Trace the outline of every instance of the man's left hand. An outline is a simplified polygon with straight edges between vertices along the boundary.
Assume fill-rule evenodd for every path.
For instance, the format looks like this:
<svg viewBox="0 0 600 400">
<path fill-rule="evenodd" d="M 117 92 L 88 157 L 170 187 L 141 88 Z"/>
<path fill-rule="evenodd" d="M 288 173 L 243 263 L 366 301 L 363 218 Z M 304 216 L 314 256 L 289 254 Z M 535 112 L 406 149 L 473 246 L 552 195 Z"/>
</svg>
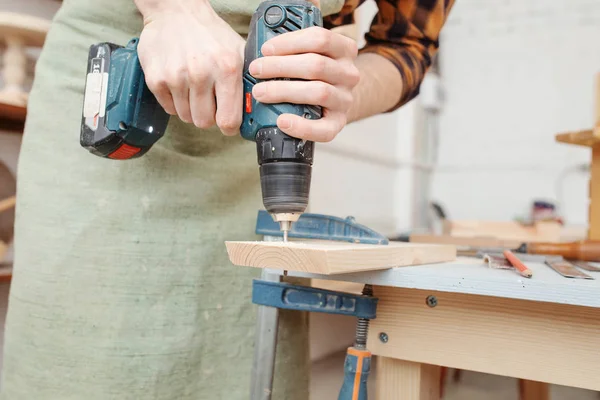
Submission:
<svg viewBox="0 0 600 400">
<path fill-rule="evenodd" d="M 249 67 L 252 75 L 259 79 L 289 78 L 298 80 L 276 80 L 255 84 L 252 94 L 258 102 L 271 104 L 278 103 L 307 104 L 323 107 L 323 117 L 318 120 L 309 120 L 297 115 L 283 114 L 277 120 L 278 127 L 287 134 L 302 139 L 319 142 L 328 142 L 335 138 L 347 123 L 347 114 L 353 102 L 352 90 L 360 81 L 360 73 L 354 62 L 357 56 L 357 45 L 354 40 L 320 27 L 313 27 L 276 36 L 263 44 L 261 51 L 264 57 L 254 60 Z"/>
</svg>

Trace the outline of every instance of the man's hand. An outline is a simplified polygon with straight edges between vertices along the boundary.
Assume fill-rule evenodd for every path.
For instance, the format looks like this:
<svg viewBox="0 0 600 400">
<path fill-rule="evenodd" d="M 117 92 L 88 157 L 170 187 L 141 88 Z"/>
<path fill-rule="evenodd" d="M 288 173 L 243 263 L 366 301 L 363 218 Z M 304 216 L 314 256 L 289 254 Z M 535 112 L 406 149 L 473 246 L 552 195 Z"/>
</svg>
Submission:
<svg viewBox="0 0 600 400">
<path fill-rule="evenodd" d="M 236 32 L 215 13 L 207 0 L 175 0 L 171 1 L 135 0 L 144 17 L 144 28 L 141 34 L 138 52 L 148 86 L 166 112 L 179 118 L 200 128 L 208 128 L 216 124 L 226 136 L 238 134 L 242 119 L 243 89 L 242 80 L 243 58 L 245 42 Z"/>
<path fill-rule="evenodd" d="M 352 39 L 319 27 L 313 27 L 280 35 L 264 43 L 262 50 L 264 57 L 255 60 L 250 66 L 250 73 L 255 77 L 261 79 L 283 78 L 300 79 L 305 81 L 296 81 L 279 80 L 259 83 L 253 87 L 253 96 L 261 103 L 279 103 L 308 104 L 323 107 L 323 118 L 319 120 L 308 120 L 300 116 L 285 114 L 278 117 L 277 126 L 289 135 L 303 139 L 320 142 L 330 142 L 347 123 L 347 114 L 353 103 L 352 91 L 360 79 L 359 71 L 353 62 L 357 56 L 357 44 Z"/>
</svg>

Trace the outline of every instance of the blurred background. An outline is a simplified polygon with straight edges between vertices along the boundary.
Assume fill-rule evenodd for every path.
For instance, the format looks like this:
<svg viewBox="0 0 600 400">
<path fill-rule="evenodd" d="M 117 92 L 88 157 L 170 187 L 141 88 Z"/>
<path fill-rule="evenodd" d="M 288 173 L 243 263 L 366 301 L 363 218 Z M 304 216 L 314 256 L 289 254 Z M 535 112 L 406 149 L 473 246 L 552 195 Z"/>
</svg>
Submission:
<svg viewBox="0 0 600 400">
<path fill-rule="evenodd" d="M 441 49 L 421 88 L 421 95 L 400 110 L 350 125 L 329 145 L 317 145 L 310 211 L 343 217 L 351 215 L 359 222 L 395 239 L 416 233 L 448 233 L 448 229 L 471 229 L 474 221 L 528 224 L 540 220 L 557 223 L 559 237 L 582 238 L 587 235 L 591 152 L 589 148 L 558 143 L 554 137 L 559 133 L 590 129 L 595 123 L 596 74 L 600 72 L 600 2 L 596 0 L 457 0 L 441 38 Z M 50 20 L 62 3 L 54 0 L 0 0 L 0 39 L 4 68 L 0 71 L 0 88 L 17 84 L 26 93 L 30 86 L 37 54 Z M 341 369 L 327 367 L 343 360 L 342 352 L 352 340 L 354 320 L 314 315 L 310 317 L 313 339 L 311 352 L 315 367 L 313 386 L 314 399 L 335 398 Z M 14 195 L 15 175 L 26 108 L 26 96 L 3 97 L 0 91 L 0 201 Z M 517 385 L 514 379 L 463 372 L 462 376 L 448 375 L 447 399 L 517 399 Z M 12 224 L 14 216 L 9 208 L 0 215 L 0 252 L 3 268 L 0 277 L 0 314 L 3 318 L 10 281 Z M 341 30 L 364 45 L 362 37 L 377 10 L 375 1 L 369 0 L 356 11 L 356 24 Z M 576 389 L 553 387 L 553 399 L 582 400 L 596 398 L 594 393 Z M 10 42 L 15 35 L 2 25 L 15 18 L 17 12 L 24 25 L 33 33 L 21 41 Z"/>
</svg>

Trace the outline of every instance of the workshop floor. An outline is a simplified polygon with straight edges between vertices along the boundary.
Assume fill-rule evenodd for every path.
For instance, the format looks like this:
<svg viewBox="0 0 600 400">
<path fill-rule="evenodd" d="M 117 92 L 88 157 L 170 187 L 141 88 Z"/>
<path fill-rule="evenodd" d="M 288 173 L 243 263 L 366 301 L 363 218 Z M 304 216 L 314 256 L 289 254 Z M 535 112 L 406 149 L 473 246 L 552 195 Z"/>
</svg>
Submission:
<svg viewBox="0 0 600 400">
<path fill-rule="evenodd" d="M 451 372 L 446 387 L 446 394 L 443 400 L 518 400 L 517 379 L 464 371 L 459 384 L 451 381 Z M 337 400 L 339 389 L 343 376 L 342 368 L 345 354 L 341 353 L 315 363 L 312 371 L 311 394 L 311 400 Z M 600 400 L 600 395 L 590 391 L 559 386 L 551 386 L 551 400 Z M 374 386 L 372 383 L 369 388 L 369 398 L 374 398 Z"/>
</svg>

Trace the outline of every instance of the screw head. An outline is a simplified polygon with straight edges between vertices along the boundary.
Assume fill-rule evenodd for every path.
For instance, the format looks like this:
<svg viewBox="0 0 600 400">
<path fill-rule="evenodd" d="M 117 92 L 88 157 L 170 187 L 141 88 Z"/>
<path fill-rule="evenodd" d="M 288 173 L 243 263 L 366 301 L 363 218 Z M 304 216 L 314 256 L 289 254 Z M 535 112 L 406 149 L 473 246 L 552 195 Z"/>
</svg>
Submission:
<svg viewBox="0 0 600 400">
<path fill-rule="evenodd" d="M 436 296 L 431 295 L 427 297 L 426 302 L 428 306 L 432 308 L 437 306 L 438 302 Z"/>
<path fill-rule="evenodd" d="M 389 340 L 389 336 L 384 332 L 383 332 L 379 334 L 379 338 L 382 343 L 387 343 Z"/>
</svg>

